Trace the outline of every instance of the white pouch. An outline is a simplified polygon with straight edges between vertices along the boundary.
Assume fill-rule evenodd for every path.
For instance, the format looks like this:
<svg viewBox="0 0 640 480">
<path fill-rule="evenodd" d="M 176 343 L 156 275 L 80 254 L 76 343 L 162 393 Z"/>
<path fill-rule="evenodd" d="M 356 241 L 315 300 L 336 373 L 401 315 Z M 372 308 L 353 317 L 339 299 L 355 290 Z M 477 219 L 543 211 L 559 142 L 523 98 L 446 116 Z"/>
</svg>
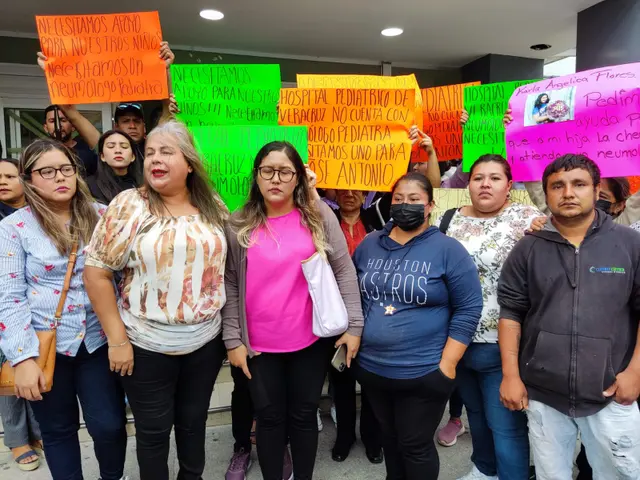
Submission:
<svg viewBox="0 0 640 480">
<path fill-rule="evenodd" d="M 345 332 L 348 327 L 348 314 L 332 269 L 327 260 L 316 252 L 313 256 L 301 262 L 303 273 L 307 281 L 309 291 L 313 305 L 313 335 L 324 338 L 338 336 Z"/>
</svg>

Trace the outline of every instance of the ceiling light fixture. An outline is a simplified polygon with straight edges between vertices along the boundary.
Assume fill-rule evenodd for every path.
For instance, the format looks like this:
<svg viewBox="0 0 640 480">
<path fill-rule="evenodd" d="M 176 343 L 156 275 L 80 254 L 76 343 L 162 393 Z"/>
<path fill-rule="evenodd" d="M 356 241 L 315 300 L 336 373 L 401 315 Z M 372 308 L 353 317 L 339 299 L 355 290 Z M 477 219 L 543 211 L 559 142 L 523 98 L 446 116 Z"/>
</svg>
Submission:
<svg viewBox="0 0 640 480">
<path fill-rule="evenodd" d="M 221 12 L 217 10 L 209 9 L 205 9 L 200 12 L 200 16 L 205 19 L 214 21 L 223 19 L 225 15 Z"/>
<path fill-rule="evenodd" d="M 403 29 L 395 27 L 391 27 L 393 28 L 388 28 L 384 29 L 381 33 L 383 36 L 392 37 L 401 35 L 403 33 Z"/>
<path fill-rule="evenodd" d="M 530 47 L 530 49 L 537 51 L 543 51 L 552 48 L 552 46 L 548 44 L 535 44 Z"/>
</svg>

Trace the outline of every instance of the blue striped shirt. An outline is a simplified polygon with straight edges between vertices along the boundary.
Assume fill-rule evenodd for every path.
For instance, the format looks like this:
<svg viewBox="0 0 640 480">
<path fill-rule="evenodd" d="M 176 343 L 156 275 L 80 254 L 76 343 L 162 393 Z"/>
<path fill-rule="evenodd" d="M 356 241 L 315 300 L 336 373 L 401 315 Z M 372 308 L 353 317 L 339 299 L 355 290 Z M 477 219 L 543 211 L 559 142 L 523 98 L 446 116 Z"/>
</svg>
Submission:
<svg viewBox="0 0 640 480">
<path fill-rule="evenodd" d="M 26 207 L 17 211 L 0 222 L 0 348 L 13 366 L 24 360 L 38 356 L 39 344 L 36 332 L 53 328 L 55 313 L 63 286 L 68 263 L 68 256 L 61 256 L 53 243 L 41 228 L 30 208 Z M 84 288 L 83 275 L 85 256 L 84 248 L 80 246 L 61 320 L 57 330 L 57 353 L 75 357 L 83 341 L 90 354 L 106 343 L 106 338 Z M 101 215 L 105 207 L 96 203 L 94 207 Z"/>
</svg>

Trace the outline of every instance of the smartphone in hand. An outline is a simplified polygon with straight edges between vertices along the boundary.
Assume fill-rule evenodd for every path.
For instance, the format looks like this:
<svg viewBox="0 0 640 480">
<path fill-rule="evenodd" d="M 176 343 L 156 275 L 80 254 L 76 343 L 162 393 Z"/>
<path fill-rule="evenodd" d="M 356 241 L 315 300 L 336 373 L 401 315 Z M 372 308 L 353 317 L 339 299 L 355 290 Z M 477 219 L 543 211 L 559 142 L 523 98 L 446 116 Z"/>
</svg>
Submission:
<svg viewBox="0 0 640 480">
<path fill-rule="evenodd" d="M 343 372 L 347 366 L 346 357 L 347 352 L 347 348 L 346 344 L 342 344 L 337 348 L 332 360 L 331 364 L 334 368 L 340 372 Z"/>
</svg>

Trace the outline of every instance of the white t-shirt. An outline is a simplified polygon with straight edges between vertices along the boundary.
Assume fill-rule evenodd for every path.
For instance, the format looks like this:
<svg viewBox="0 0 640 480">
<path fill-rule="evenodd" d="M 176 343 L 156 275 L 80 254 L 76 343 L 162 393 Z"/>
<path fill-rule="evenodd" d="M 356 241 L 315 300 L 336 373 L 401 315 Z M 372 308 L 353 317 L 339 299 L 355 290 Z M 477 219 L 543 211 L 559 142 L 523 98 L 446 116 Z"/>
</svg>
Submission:
<svg viewBox="0 0 640 480">
<path fill-rule="evenodd" d="M 447 231 L 447 235 L 459 241 L 465 247 L 472 257 L 478 269 L 482 287 L 484 304 L 481 318 L 474 337 L 473 342 L 478 343 L 498 343 L 498 325 L 500 309 L 498 303 L 497 292 L 498 282 L 503 264 L 516 243 L 520 240 L 535 218 L 544 216 L 536 207 L 513 203 L 506 208 L 497 217 L 487 218 L 477 218 L 464 216 L 458 210 L 453 217 Z M 439 227 L 442 217 L 434 224 Z"/>
</svg>

